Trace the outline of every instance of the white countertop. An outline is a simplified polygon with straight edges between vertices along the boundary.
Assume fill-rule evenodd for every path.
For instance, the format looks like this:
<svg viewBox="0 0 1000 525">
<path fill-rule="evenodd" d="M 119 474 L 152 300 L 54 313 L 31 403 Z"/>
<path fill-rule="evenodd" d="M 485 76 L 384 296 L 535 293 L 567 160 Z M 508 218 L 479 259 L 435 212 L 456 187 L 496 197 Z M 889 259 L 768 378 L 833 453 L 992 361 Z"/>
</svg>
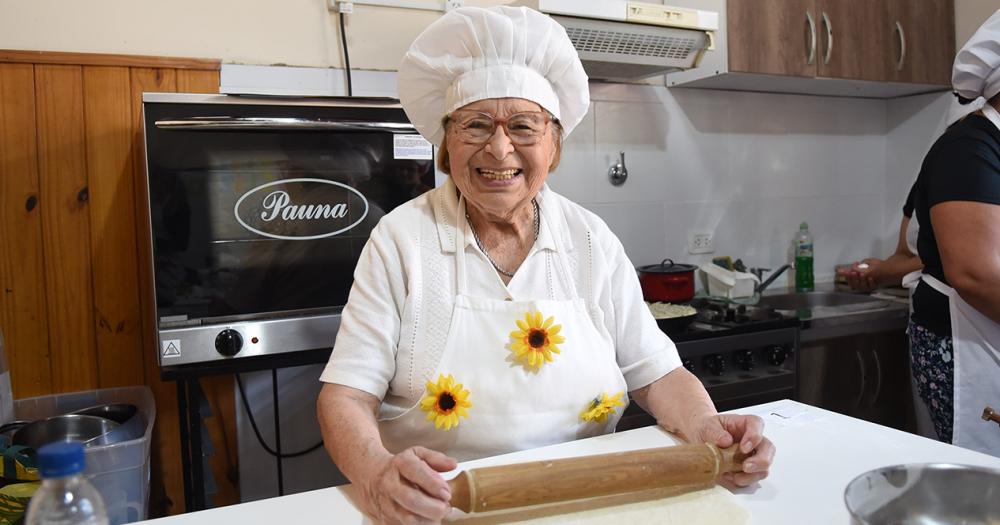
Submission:
<svg viewBox="0 0 1000 525">
<path fill-rule="evenodd" d="M 843 501 L 844 488 L 854 477 L 871 469 L 903 463 L 958 463 L 1000 468 L 1000 459 L 788 400 L 741 409 L 735 412 L 757 414 L 766 420 L 765 434 L 776 444 L 777 452 L 769 477 L 757 485 L 734 492 L 739 503 L 749 511 L 755 524 L 850 523 Z M 342 488 L 335 487 L 165 518 L 150 521 L 160 525 L 205 525 L 219 523 L 262 524 L 272 525 L 291 518 L 296 523 L 371 524 L 344 496 Z M 667 446 L 678 441 L 656 426 L 629 431 L 462 463 L 458 469 L 551 458 L 568 457 Z"/>
</svg>

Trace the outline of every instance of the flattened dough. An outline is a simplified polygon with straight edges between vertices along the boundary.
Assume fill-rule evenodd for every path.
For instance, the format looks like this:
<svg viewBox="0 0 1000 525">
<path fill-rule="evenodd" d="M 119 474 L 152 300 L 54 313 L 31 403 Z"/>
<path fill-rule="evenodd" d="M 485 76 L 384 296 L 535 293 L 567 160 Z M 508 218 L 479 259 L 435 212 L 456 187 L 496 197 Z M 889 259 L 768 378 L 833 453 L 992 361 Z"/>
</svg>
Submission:
<svg viewBox="0 0 1000 525">
<path fill-rule="evenodd" d="M 611 524 L 634 525 L 669 524 L 702 525 L 748 525 L 752 522 L 748 511 L 741 506 L 730 492 L 719 486 L 673 495 L 651 492 L 646 497 L 660 496 L 655 498 L 610 505 L 601 505 L 578 502 L 568 506 L 561 505 L 557 512 L 555 508 L 550 508 L 548 512 L 521 511 L 510 513 L 499 512 L 483 514 L 462 515 L 455 522 L 464 524 L 489 525 L 503 523 L 530 525 L 604 525 Z"/>
<path fill-rule="evenodd" d="M 751 523 L 749 513 L 739 505 L 731 493 L 720 487 L 716 486 L 711 488 L 661 499 L 593 509 L 573 513 L 514 522 L 527 525 L 605 525 L 611 523 L 634 525 L 671 524 L 704 525 L 743 525 Z"/>
</svg>

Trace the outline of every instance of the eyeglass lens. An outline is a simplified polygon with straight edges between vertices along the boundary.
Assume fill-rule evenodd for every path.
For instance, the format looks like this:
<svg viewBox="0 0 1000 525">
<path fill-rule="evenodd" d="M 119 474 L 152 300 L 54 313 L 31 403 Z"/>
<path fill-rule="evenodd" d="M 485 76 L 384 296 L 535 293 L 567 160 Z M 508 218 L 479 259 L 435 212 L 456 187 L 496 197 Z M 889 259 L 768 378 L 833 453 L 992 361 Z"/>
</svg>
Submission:
<svg viewBox="0 0 1000 525">
<path fill-rule="evenodd" d="M 464 141 L 470 143 L 482 143 L 488 141 L 495 133 L 497 125 L 501 125 L 512 142 L 523 145 L 536 143 L 544 134 L 550 118 L 543 112 L 527 112 L 514 114 L 504 120 L 496 119 L 487 113 L 469 112 L 456 112 L 454 119 L 459 137 Z"/>
</svg>

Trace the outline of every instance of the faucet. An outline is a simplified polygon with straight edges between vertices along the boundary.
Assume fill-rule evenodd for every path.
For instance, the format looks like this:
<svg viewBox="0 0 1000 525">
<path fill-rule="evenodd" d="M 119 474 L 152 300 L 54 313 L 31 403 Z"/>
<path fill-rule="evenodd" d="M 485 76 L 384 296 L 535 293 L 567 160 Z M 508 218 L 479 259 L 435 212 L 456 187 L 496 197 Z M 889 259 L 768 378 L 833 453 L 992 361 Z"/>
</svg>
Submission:
<svg viewBox="0 0 1000 525">
<path fill-rule="evenodd" d="M 749 271 L 757 276 L 759 282 L 755 288 L 755 293 L 760 294 L 779 276 L 785 271 L 789 269 L 792 266 L 789 264 L 784 264 L 772 273 L 770 275 L 766 280 L 761 281 L 764 273 L 770 271 L 770 269 L 764 268 L 751 268 Z"/>
</svg>

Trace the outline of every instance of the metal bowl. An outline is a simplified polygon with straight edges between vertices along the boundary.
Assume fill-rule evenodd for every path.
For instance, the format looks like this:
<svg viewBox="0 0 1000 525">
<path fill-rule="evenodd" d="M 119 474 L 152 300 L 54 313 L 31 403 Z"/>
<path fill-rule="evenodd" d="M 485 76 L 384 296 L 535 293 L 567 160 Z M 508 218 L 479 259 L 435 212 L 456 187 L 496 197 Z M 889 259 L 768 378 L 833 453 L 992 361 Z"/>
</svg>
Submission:
<svg viewBox="0 0 1000 525">
<path fill-rule="evenodd" d="M 121 425 L 102 438 L 105 444 L 113 444 L 140 438 L 144 435 L 145 426 L 136 405 L 125 403 L 110 403 L 86 408 L 72 413 L 101 417 L 114 421 Z"/>
<path fill-rule="evenodd" d="M 110 403 L 90 407 L 72 412 L 74 414 L 79 414 L 95 416 L 106 418 L 124 425 L 127 421 L 135 416 L 138 410 L 135 404 L 123 403 Z"/>
<path fill-rule="evenodd" d="M 1000 523 L 1000 470 L 974 466 L 950 464 L 908 464 L 880 468 L 862 474 L 848 484 L 844 496 L 846 506 L 855 524 L 975 524 Z"/>
<path fill-rule="evenodd" d="M 94 446 L 108 444 L 108 434 L 120 426 L 116 422 L 102 417 L 76 414 L 66 414 L 35 421 L 15 431 L 12 437 L 12 443 L 37 449 L 48 443 L 66 441 L 80 441 L 86 446 Z"/>
</svg>

